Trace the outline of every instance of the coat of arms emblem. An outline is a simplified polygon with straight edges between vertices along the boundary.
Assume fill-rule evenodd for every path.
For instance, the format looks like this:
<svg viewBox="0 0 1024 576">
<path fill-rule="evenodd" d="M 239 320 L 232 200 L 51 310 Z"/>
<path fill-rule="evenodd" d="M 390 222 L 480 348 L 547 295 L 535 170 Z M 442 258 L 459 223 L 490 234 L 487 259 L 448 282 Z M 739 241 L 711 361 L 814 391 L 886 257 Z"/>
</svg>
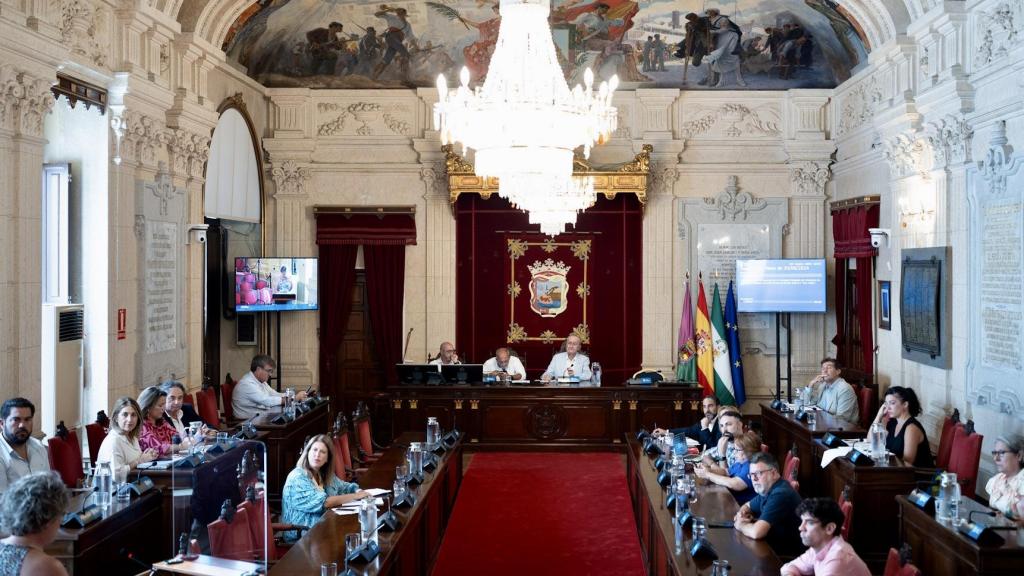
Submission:
<svg viewBox="0 0 1024 576">
<path fill-rule="evenodd" d="M 531 274 L 530 286 L 530 309 L 542 317 L 555 317 L 566 310 L 568 301 L 569 285 L 567 276 L 571 268 L 560 261 L 556 263 L 550 258 L 543 262 L 537 261 L 527 267 Z"/>
</svg>

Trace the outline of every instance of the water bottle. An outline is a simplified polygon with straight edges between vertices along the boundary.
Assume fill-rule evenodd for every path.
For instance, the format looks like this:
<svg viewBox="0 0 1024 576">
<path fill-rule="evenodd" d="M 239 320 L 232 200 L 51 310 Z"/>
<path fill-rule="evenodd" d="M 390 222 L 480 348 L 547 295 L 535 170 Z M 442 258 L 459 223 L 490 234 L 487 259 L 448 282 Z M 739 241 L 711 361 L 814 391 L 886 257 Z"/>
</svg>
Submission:
<svg viewBox="0 0 1024 576">
<path fill-rule="evenodd" d="M 887 461 L 886 454 L 886 448 L 887 430 L 881 423 L 873 423 L 870 428 L 870 439 L 872 459 L 877 462 Z"/>
<path fill-rule="evenodd" d="M 111 470 L 109 462 L 101 462 L 99 466 L 94 478 L 94 483 L 97 496 L 96 499 L 101 507 L 105 508 L 109 507 L 111 502 L 112 476 Z"/>
<path fill-rule="evenodd" d="M 935 504 L 936 512 L 935 520 L 941 524 L 949 523 L 952 518 L 951 509 L 953 505 L 954 491 L 954 487 L 957 483 L 957 477 L 955 473 L 945 472 L 941 474 L 939 494 Z M 959 507 L 957 502 L 957 513 Z"/>
<path fill-rule="evenodd" d="M 286 392 L 285 401 L 285 413 L 287 418 L 294 419 L 295 415 L 294 401 L 295 397 L 295 392 L 294 388 L 287 388 Z"/>
<path fill-rule="evenodd" d="M 596 386 L 600 386 L 601 382 L 602 369 L 600 364 L 595 361 L 592 365 L 592 383 Z"/>
<path fill-rule="evenodd" d="M 423 472 L 423 457 L 422 444 L 418 442 L 411 442 L 410 445 L 409 451 L 410 473 L 422 476 Z"/>
<path fill-rule="evenodd" d="M 951 497 L 948 508 L 950 524 L 954 527 L 960 526 L 960 519 L 959 510 L 961 498 L 961 487 L 958 481 L 952 483 Z"/>
<path fill-rule="evenodd" d="M 437 448 L 440 436 L 440 426 L 436 417 L 428 417 L 427 423 L 426 440 L 427 450 L 433 450 Z"/>
<path fill-rule="evenodd" d="M 375 539 L 377 531 L 377 525 L 378 521 L 377 512 L 377 508 L 373 498 L 362 499 L 359 511 L 359 518 L 362 540 L 365 543 Z"/>
</svg>

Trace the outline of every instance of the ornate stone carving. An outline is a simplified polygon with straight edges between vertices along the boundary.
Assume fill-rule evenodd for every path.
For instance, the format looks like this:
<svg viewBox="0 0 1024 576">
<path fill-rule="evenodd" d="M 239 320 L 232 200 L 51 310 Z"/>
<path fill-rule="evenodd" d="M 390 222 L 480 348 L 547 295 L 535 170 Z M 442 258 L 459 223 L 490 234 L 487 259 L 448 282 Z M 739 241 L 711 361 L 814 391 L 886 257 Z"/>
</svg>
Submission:
<svg viewBox="0 0 1024 576">
<path fill-rule="evenodd" d="M 406 136 L 412 133 L 412 117 L 408 106 L 401 103 L 384 104 L 373 102 L 356 102 L 348 104 L 321 101 L 318 105 L 318 113 L 329 117 L 318 125 L 317 136 L 332 137 L 345 135 L 368 136 L 376 135 L 382 127 L 396 135 Z M 349 118 L 358 123 L 357 127 L 346 129 Z"/>
<path fill-rule="evenodd" d="M 160 161 L 158 165 L 158 169 L 154 185 L 147 187 L 159 201 L 159 212 L 161 216 L 168 216 L 168 205 L 175 195 L 184 195 L 184 189 L 175 187 L 173 183 L 165 162 Z M 136 225 L 139 225 L 137 220 Z"/>
<path fill-rule="evenodd" d="M 151 117 L 128 109 L 124 114 L 122 121 L 124 132 L 123 144 L 121 151 L 126 160 L 148 166 L 156 166 L 157 158 L 157 152 L 166 142 L 166 131 L 158 121 Z"/>
<path fill-rule="evenodd" d="M 422 167 L 420 171 L 420 178 L 425 185 L 425 193 L 423 197 L 428 200 L 432 197 L 447 200 L 448 196 L 447 180 L 443 163 L 436 164 Z"/>
<path fill-rule="evenodd" d="M 0 65 L 0 130 L 6 130 L 30 136 L 42 136 L 43 128 L 43 118 L 53 108 L 54 100 L 49 88 L 54 82 L 37 78 L 10 65 Z"/>
<path fill-rule="evenodd" d="M 209 156 L 210 138 L 181 129 L 168 130 L 167 135 L 168 145 L 175 173 L 201 179 L 203 175 L 203 166 Z"/>
<path fill-rule="evenodd" d="M 961 117 L 948 116 L 936 122 L 928 123 L 925 128 L 925 133 L 931 147 L 933 154 L 935 168 L 942 168 L 971 162 L 971 140 L 973 136 L 973 128 Z"/>
<path fill-rule="evenodd" d="M 746 220 L 749 213 L 764 210 L 769 205 L 762 199 L 757 199 L 748 192 L 739 189 L 737 176 L 733 175 L 728 177 L 727 186 L 714 198 L 708 197 L 704 199 L 705 203 L 712 206 L 712 209 L 718 212 L 722 220 L 728 219 L 734 221 L 738 219 Z"/>
<path fill-rule="evenodd" d="M 985 160 L 979 163 L 979 167 L 989 189 L 993 195 L 1002 195 L 1006 190 L 1006 168 L 1012 162 L 1013 148 L 1009 146 L 1006 131 L 1005 121 L 999 121 L 994 127 Z"/>
<path fill-rule="evenodd" d="M 1018 47 L 1017 39 L 1021 31 L 1022 13 L 1022 2 L 1018 0 L 1012 2 L 1003 2 L 999 4 L 990 12 L 981 11 L 977 18 L 976 38 L 982 38 L 975 52 L 975 64 L 980 67 L 987 65 L 1006 56 L 1008 52 Z"/>
<path fill-rule="evenodd" d="M 675 182 L 679 179 L 680 175 L 679 171 L 674 164 L 659 164 L 654 167 L 650 174 L 650 189 L 652 194 L 663 195 L 673 195 Z"/>
<path fill-rule="evenodd" d="M 868 121 L 872 116 L 876 107 L 882 100 L 883 96 L 876 77 L 872 76 L 859 84 L 842 97 L 840 106 L 841 114 L 837 131 L 840 136 L 850 132 Z"/>
<path fill-rule="evenodd" d="M 931 144 L 915 132 L 905 132 L 890 138 L 883 143 L 883 154 L 889 164 L 891 176 L 895 178 L 901 178 L 917 174 L 924 178 L 928 178 L 934 163 Z"/>
<path fill-rule="evenodd" d="M 686 110 L 683 117 L 692 119 L 683 122 L 680 127 L 683 134 L 689 138 L 705 134 L 735 138 L 742 136 L 753 137 L 777 137 L 782 133 L 779 127 L 780 115 L 778 108 L 774 106 L 762 106 L 754 110 L 738 103 L 727 103 L 713 108 L 695 106 Z"/>
<path fill-rule="evenodd" d="M 107 32 L 108 27 L 109 13 L 107 9 L 103 7 L 95 8 L 92 3 L 86 0 L 61 0 L 61 18 L 59 26 L 63 43 L 71 49 L 72 53 L 83 55 L 99 67 L 105 68 L 107 64 L 107 58 L 106 47 L 110 45 Z"/>
<path fill-rule="evenodd" d="M 827 163 L 806 161 L 794 164 L 791 169 L 791 180 L 796 186 L 796 193 L 801 196 L 820 196 L 825 194 L 825 187 L 831 175 L 830 169 Z"/>
<path fill-rule="evenodd" d="M 300 195 L 305 194 L 305 186 L 311 175 L 309 168 L 301 166 L 292 160 L 287 160 L 279 165 L 275 165 L 272 170 L 272 174 L 277 190 L 276 195 Z"/>
<path fill-rule="evenodd" d="M 146 219 L 144 215 L 136 214 L 134 220 L 134 224 L 133 229 L 136 239 L 141 240 L 145 237 L 145 229 Z"/>
</svg>

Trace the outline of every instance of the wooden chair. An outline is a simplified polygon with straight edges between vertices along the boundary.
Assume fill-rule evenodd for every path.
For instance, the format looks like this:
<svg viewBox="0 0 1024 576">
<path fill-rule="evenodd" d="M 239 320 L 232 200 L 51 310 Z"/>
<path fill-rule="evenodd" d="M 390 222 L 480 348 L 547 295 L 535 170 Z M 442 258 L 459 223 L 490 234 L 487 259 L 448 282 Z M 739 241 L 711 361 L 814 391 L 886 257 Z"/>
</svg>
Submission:
<svg viewBox="0 0 1024 576">
<path fill-rule="evenodd" d="M 376 461 L 381 455 L 386 447 L 380 446 L 373 441 L 370 414 L 364 402 L 360 401 L 352 416 L 358 444 L 359 460 L 368 463 Z"/>
<path fill-rule="evenodd" d="M 218 558 L 245 561 L 252 561 L 258 557 L 259 551 L 254 541 L 247 509 L 239 510 L 234 507 L 229 499 L 222 505 L 220 517 L 207 525 L 211 555 Z"/>
<path fill-rule="evenodd" d="M 195 403 L 194 398 L 192 393 L 187 392 L 183 394 L 183 403 L 195 406 Z"/>
<path fill-rule="evenodd" d="M 235 420 L 232 403 L 233 397 L 233 390 L 236 384 L 229 372 L 221 386 L 221 392 L 224 418 L 229 422 Z"/>
<path fill-rule="evenodd" d="M 800 489 L 799 478 L 800 459 L 797 455 L 795 444 L 787 453 L 783 470 L 783 478 L 788 481 L 795 491 L 799 493 Z"/>
<path fill-rule="evenodd" d="M 973 498 L 975 493 L 983 436 L 974 432 L 974 422 L 969 420 L 963 427 L 955 428 L 952 448 L 948 465 L 948 470 L 957 474 L 957 479 L 963 488 L 962 496 L 966 498 Z"/>
<path fill-rule="evenodd" d="M 110 423 L 109 419 L 102 409 L 97 414 L 96 421 L 86 425 L 86 434 L 91 462 L 95 465 L 97 461 L 98 453 L 100 447 L 108 432 Z"/>
<path fill-rule="evenodd" d="M 895 548 L 890 548 L 886 564 L 883 572 L 884 576 L 921 576 L 921 572 L 910 562 L 911 556 L 910 545 L 904 544 L 898 552 Z"/>
<path fill-rule="evenodd" d="M 334 463 L 336 476 L 343 480 L 353 482 L 357 479 L 359 475 L 367 470 L 367 468 L 356 468 L 353 461 L 347 421 L 343 414 L 339 412 L 336 417 L 332 432 L 332 439 L 336 458 Z"/>
<path fill-rule="evenodd" d="M 62 420 L 58 426 L 54 437 L 50 438 L 47 445 L 49 463 L 52 470 L 58 472 L 66 486 L 73 488 L 77 488 L 84 477 L 81 448 L 76 431 L 69 431 Z"/>
<path fill-rule="evenodd" d="M 943 424 L 938 451 L 936 458 L 936 466 L 944 470 L 948 468 L 953 442 L 955 430 L 964 426 L 960 421 L 959 409 L 954 409 L 952 415 L 943 421 Z"/>
<path fill-rule="evenodd" d="M 201 419 L 210 427 L 216 429 L 220 429 L 220 419 L 217 406 L 216 390 L 211 386 L 197 392 L 197 412 Z"/>
<path fill-rule="evenodd" d="M 841 530 L 841 535 L 845 540 L 849 541 L 850 527 L 852 523 L 853 505 L 849 498 L 850 486 L 845 486 L 841 494 L 839 501 L 839 505 L 844 514 L 844 521 Z"/>
<path fill-rule="evenodd" d="M 263 491 L 257 492 L 255 486 L 250 486 L 247 491 L 246 497 L 237 507 L 238 511 L 246 510 L 251 534 L 260 558 L 265 558 L 270 562 L 278 560 L 291 548 L 292 543 L 286 542 L 281 534 L 285 531 L 296 531 L 300 533 L 310 528 L 304 526 L 282 523 L 268 522 L 269 516 L 269 509 L 265 512 L 265 500 Z M 269 553 L 265 548 L 269 544 Z"/>
<path fill-rule="evenodd" d="M 869 429 L 877 410 L 876 406 L 877 402 L 877 390 L 867 386 L 862 386 L 857 392 L 858 399 L 859 419 L 860 426 L 866 430 Z"/>
</svg>

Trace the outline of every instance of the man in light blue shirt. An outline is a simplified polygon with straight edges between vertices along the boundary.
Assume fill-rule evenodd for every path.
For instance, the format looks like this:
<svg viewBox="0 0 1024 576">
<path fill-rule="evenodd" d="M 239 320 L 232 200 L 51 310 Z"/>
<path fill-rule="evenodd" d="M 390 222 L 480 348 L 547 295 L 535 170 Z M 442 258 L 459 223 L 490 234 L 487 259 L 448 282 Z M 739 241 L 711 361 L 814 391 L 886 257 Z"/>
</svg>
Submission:
<svg viewBox="0 0 1024 576">
<path fill-rule="evenodd" d="M 32 437 L 35 407 L 28 399 L 18 397 L 6 400 L 0 408 L 0 416 L 3 422 L 3 429 L 0 438 L 0 492 L 6 491 L 7 487 L 22 477 L 37 472 L 50 470 L 47 448 L 37 439 Z"/>
<path fill-rule="evenodd" d="M 575 334 L 570 334 L 565 341 L 565 351 L 555 354 L 552 358 L 548 367 L 542 375 L 541 380 L 546 381 L 562 378 L 577 378 L 581 380 L 590 380 L 592 376 L 589 357 L 579 352 L 581 345 L 581 339 Z"/>
<path fill-rule="evenodd" d="M 821 374 L 809 384 L 813 387 L 812 396 L 814 404 L 823 410 L 838 417 L 853 423 L 859 422 L 859 408 L 857 395 L 852 386 L 840 377 L 842 366 L 833 358 L 824 358 L 821 363 Z"/>
</svg>

